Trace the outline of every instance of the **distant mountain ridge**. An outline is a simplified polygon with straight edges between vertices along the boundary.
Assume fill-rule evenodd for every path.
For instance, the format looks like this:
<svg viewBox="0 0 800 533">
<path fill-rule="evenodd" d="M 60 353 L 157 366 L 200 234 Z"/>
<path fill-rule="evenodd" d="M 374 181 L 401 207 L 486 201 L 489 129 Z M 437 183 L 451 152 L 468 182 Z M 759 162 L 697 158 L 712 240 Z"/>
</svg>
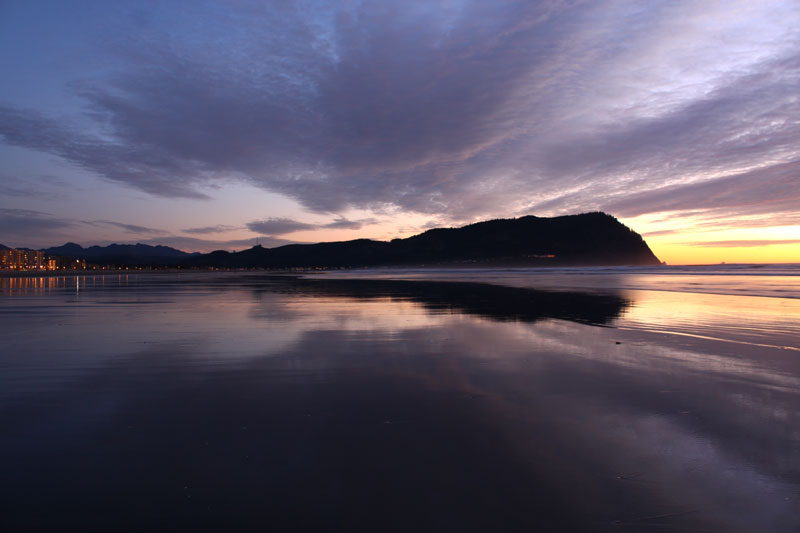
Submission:
<svg viewBox="0 0 800 533">
<path fill-rule="evenodd" d="M 118 265 L 157 266 L 174 266 L 183 260 L 199 254 L 195 253 L 189 253 L 169 247 L 160 245 L 153 246 L 139 243 L 134 245 L 128 244 L 112 244 L 104 247 L 96 245 L 85 248 L 75 243 L 69 242 L 61 246 L 48 248 L 43 250 L 47 255 L 69 257 L 75 259 L 84 259 L 92 263 Z"/>
<path fill-rule="evenodd" d="M 362 239 L 314 244 L 292 244 L 270 249 L 258 246 L 239 252 L 217 251 L 185 259 L 179 264 L 184 267 L 249 268 L 286 268 L 449 265 L 522 266 L 657 265 L 661 264 L 641 236 L 607 213 L 596 212 L 549 218 L 527 216 L 516 219 L 499 219 L 475 223 L 459 228 L 438 228 L 404 239 L 395 239 L 390 242 Z"/>
</svg>

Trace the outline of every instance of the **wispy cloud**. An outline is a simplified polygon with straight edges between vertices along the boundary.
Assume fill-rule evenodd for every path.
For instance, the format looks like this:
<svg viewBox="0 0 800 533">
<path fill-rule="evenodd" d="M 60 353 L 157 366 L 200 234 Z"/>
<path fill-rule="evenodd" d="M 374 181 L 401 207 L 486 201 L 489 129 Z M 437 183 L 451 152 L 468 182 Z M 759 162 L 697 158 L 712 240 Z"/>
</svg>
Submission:
<svg viewBox="0 0 800 533">
<path fill-rule="evenodd" d="M 109 226 L 121 229 L 127 233 L 142 234 L 154 234 L 159 235 L 168 233 L 166 231 L 159 229 L 136 225 L 104 220 L 95 220 L 93 221 L 82 221 L 87 224 L 98 226 Z"/>
<path fill-rule="evenodd" d="M 702 212 L 704 216 L 725 216 L 734 213 L 738 216 L 774 214 L 785 212 L 797 214 L 797 208 L 800 204 L 800 159 L 790 162 L 762 167 L 754 170 L 690 184 L 677 184 L 632 194 L 610 203 L 608 208 L 621 216 L 635 216 L 656 211 L 689 211 Z"/>
<path fill-rule="evenodd" d="M 8 208 L 0 208 L 0 238 L 5 242 L 1 244 L 14 247 L 34 247 L 44 244 L 51 243 L 62 236 L 65 229 L 73 229 L 76 223 L 72 220 L 55 217 L 47 213 L 31 210 Z"/>
<path fill-rule="evenodd" d="M 371 217 L 355 220 L 350 220 L 343 217 L 340 217 L 331 222 L 317 227 L 332 229 L 341 229 L 358 230 L 365 226 L 378 223 L 377 219 Z"/>
<path fill-rule="evenodd" d="M 25 199 L 60 200 L 66 196 L 65 192 L 73 188 L 61 180 L 52 176 L 43 175 L 13 176 L 0 174 L 0 196 Z"/>
<path fill-rule="evenodd" d="M 204 234 L 221 233 L 233 231 L 238 230 L 243 228 L 238 226 L 228 225 L 214 225 L 216 226 L 211 226 L 192 228 L 182 229 L 181 231 L 185 233 L 196 234 Z"/>
<path fill-rule="evenodd" d="M 317 226 L 287 218 L 269 218 L 263 220 L 253 221 L 246 224 L 247 228 L 252 231 L 266 235 L 280 235 L 290 233 L 297 231 L 313 229 Z"/>
<path fill-rule="evenodd" d="M 680 231 L 672 229 L 668 229 L 666 230 L 660 230 L 647 232 L 642 234 L 643 237 L 651 237 L 669 235 L 673 234 L 680 233 Z"/>
<path fill-rule="evenodd" d="M 369 225 L 377 223 L 377 219 L 371 217 L 354 220 L 351 220 L 343 217 L 339 217 L 329 223 L 315 224 L 303 222 L 283 217 L 271 218 L 249 222 L 245 226 L 252 231 L 266 235 L 281 235 L 299 231 L 322 229 L 336 229 L 357 230 Z"/>
<path fill-rule="evenodd" d="M 145 237 L 168 235 L 166 231 L 160 229 L 108 220 L 78 220 L 66 217 L 53 216 L 52 214 L 34 210 L 7 208 L 0 208 L 0 235 L 3 239 L 14 238 L 7 242 L 13 242 L 15 246 L 32 247 L 51 246 L 62 243 L 66 240 L 76 240 L 74 236 L 87 226 L 98 228 L 117 228 L 128 234 Z"/>
<path fill-rule="evenodd" d="M 7 232 L 37 233 L 50 231 L 74 225 L 74 221 L 54 217 L 48 214 L 37 211 L 31 210 L 7 208 L 0 208 L 0 229 L 3 233 Z"/>
<path fill-rule="evenodd" d="M 7 197 L 32 198 L 41 198 L 54 199 L 58 197 L 50 191 L 43 191 L 26 184 L 18 185 L 7 184 L 0 182 L 0 195 Z"/>
<path fill-rule="evenodd" d="M 772 245 L 781 245 L 800 244 L 800 239 L 757 239 L 753 240 L 728 240 L 710 241 L 688 242 L 682 243 L 686 245 L 701 247 L 760 247 Z"/>
</svg>

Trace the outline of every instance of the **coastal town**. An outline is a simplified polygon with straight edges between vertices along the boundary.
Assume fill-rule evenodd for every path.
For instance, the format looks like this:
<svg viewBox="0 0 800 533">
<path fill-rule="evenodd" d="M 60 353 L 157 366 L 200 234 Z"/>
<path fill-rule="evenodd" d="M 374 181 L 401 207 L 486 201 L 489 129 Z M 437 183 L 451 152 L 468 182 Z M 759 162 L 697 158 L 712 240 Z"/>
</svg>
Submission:
<svg viewBox="0 0 800 533">
<path fill-rule="evenodd" d="M 0 251 L 0 269 L 4 270 L 25 271 L 44 271 L 67 270 L 84 270 L 88 268 L 85 260 L 77 259 L 61 256 L 50 256 L 41 251 L 28 249 L 4 249 Z"/>
</svg>

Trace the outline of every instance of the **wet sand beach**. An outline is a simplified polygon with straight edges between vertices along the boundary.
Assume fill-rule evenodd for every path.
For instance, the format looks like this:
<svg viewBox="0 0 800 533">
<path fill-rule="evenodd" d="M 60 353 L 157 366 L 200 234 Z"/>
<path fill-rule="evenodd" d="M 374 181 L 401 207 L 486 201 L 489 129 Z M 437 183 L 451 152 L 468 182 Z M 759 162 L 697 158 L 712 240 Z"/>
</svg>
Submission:
<svg viewBox="0 0 800 533">
<path fill-rule="evenodd" d="M 709 272 L 683 272 L 680 279 L 658 279 L 664 272 L 615 271 L 532 272 L 521 269 L 514 272 L 361 272 L 303 277 L 257 273 L 148 273 L 0 279 L 0 428 L 0 476 L 0 526 L 3 530 L 366 531 L 794 531 L 800 528 L 800 298 L 792 297 L 800 285 L 795 271 L 767 274 L 756 280 Z"/>
</svg>

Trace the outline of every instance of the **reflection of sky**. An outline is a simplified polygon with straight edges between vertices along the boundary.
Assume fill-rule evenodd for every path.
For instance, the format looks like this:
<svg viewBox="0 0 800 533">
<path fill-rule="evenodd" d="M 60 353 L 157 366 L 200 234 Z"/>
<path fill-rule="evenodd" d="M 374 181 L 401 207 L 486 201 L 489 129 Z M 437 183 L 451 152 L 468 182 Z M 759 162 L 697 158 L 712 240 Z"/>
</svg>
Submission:
<svg viewBox="0 0 800 533">
<path fill-rule="evenodd" d="M 756 344 L 800 351 L 800 300 L 791 298 L 740 297 L 725 295 L 711 295 L 668 292 L 643 291 L 635 296 L 636 304 L 628 310 L 624 319 L 618 323 L 618 327 L 624 327 L 682 335 L 692 335 L 745 344 Z"/>
<path fill-rule="evenodd" d="M 0 416 L 15 404 L 51 394 L 90 395 L 98 375 L 107 381 L 102 404 L 67 402 L 42 417 L 75 416 L 90 434 L 94 425 L 125 413 L 155 386 L 169 388 L 178 381 L 200 399 L 207 388 L 235 379 L 223 389 L 229 398 L 248 393 L 256 403 L 260 392 L 288 381 L 301 390 L 318 383 L 337 388 L 360 399 L 351 409 L 371 405 L 391 413 L 398 407 L 382 405 L 380 392 L 364 399 L 357 396 L 359 383 L 389 378 L 452 398 L 476 403 L 494 414 L 491 427 L 476 427 L 474 431 L 501 431 L 511 447 L 535 469 L 552 460 L 549 483 L 572 490 L 579 485 L 591 495 L 594 482 L 637 500 L 633 508 L 592 509 L 592 501 L 582 502 L 588 515 L 645 527 L 656 514 L 675 527 L 714 524 L 724 530 L 748 529 L 753 523 L 774 531 L 798 524 L 796 484 L 800 478 L 798 419 L 800 375 L 795 352 L 723 340 L 751 341 L 762 327 L 764 336 L 788 335 L 797 305 L 786 299 L 630 291 L 633 304 L 612 327 L 597 327 L 563 320 L 499 321 L 446 309 L 432 311 L 420 303 L 399 299 L 289 292 L 274 282 L 266 286 L 254 276 L 228 286 L 220 276 L 174 283 L 175 276 L 137 276 L 86 279 L 77 291 L 71 278 L 53 285 L 31 277 L 29 290 L 0 285 L 4 349 Z M 56 442 L 64 430 L 80 443 L 82 428 L 62 424 L 39 427 Z M 650 330 L 696 333 L 724 341 L 654 333 Z M 408 412 L 398 420 L 387 416 L 383 423 L 415 424 Z M 321 408 L 335 417 L 332 405 Z"/>
<path fill-rule="evenodd" d="M 589 267 L 567 268 L 519 268 L 499 269 L 480 268 L 476 269 L 460 268 L 391 269 L 387 268 L 337 272 L 325 272 L 324 277 L 340 279 L 356 278 L 377 279 L 440 280 L 474 281 L 499 285 L 558 291 L 576 289 L 593 292 L 602 291 L 639 290 L 674 291 L 685 293 L 705 293 L 725 295 L 760 296 L 800 299 L 800 264 L 772 265 L 755 268 L 745 265 L 687 267 Z M 792 305 L 784 301 L 783 305 Z"/>
</svg>

